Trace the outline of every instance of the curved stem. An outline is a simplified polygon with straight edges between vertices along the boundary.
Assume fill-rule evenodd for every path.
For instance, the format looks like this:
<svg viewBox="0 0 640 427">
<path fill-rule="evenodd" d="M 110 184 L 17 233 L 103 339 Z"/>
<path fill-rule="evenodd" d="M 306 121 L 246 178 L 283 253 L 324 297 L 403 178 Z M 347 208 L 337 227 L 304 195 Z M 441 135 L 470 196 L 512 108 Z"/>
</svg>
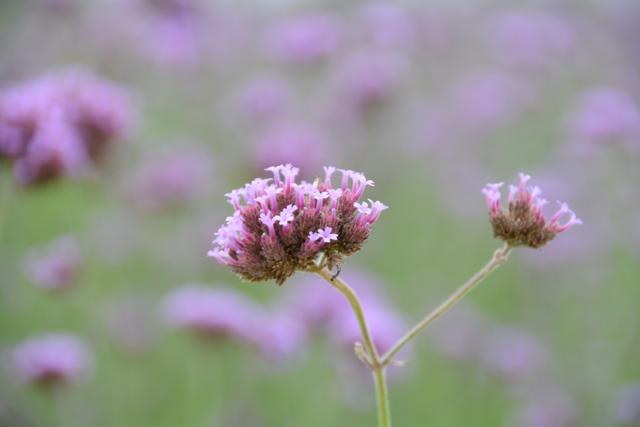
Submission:
<svg viewBox="0 0 640 427">
<path fill-rule="evenodd" d="M 362 346 L 356 342 L 356 353 L 361 360 L 372 370 L 374 383 L 376 392 L 376 399 L 378 410 L 379 427 L 391 427 L 391 421 L 389 400 L 385 376 L 385 366 L 380 363 L 380 358 L 371 336 L 360 300 L 354 290 L 344 281 L 339 277 L 333 275 L 332 272 L 325 267 L 315 271 L 339 291 L 341 292 L 348 301 L 357 319 L 364 343 L 365 354 L 361 354 L 362 350 Z"/>
<path fill-rule="evenodd" d="M 325 267 L 316 272 L 344 295 L 350 304 L 358 322 L 363 339 L 366 351 L 374 366 L 374 368 L 378 360 L 378 353 L 370 334 L 366 321 L 363 308 L 357 295 L 351 287 L 339 277 L 335 277 L 331 271 Z"/>
<path fill-rule="evenodd" d="M 512 247 L 506 244 L 501 248 L 497 249 L 488 263 L 437 307 L 419 322 L 386 353 L 381 358 L 379 363 L 383 366 L 388 365 L 396 354 L 412 339 L 416 336 L 431 323 L 446 313 L 490 274 L 507 260 Z"/>
</svg>

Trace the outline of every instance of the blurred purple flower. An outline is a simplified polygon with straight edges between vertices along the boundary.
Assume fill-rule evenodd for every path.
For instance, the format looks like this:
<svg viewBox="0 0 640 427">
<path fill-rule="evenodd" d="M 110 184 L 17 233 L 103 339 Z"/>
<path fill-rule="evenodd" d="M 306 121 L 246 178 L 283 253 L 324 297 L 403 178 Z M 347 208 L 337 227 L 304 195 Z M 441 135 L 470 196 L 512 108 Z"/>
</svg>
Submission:
<svg viewBox="0 0 640 427">
<path fill-rule="evenodd" d="M 26 383 L 47 387 L 60 385 L 78 380 L 84 374 L 90 369 L 91 359 L 88 349 L 82 341 L 74 335 L 59 333 L 48 333 L 25 341 L 15 347 L 12 353 L 12 360 L 15 371 L 19 378 Z"/>
<path fill-rule="evenodd" d="M 485 340 L 482 355 L 484 366 L 492 373 L 511 383 L 515 383 L 522 379 L 529 378 L 541 371 L 547 359 L 546 350 L 536 337 L 525 331 L 506 327 L 498 327 L 489 333 Z"/>
<path fill-rule="evenodd" d="M 154 60 L 160 65 L 193 65 L 199 61 L 202 49 L 201 42 L 202 37 L 199 18 L 202 12 L 198 7 L 197 1 L 191 0 L 138 0 L 132 4 L 124 4 L 125 7 L 135 6 L 133 10 L 125 10 L 120 13 L 129 13 L 137 16 L 134 26 L 134 33 L 135 41 L 142 54 Z"/>
<path fill-rule="evenodd" d="M 353 52 L 343 60 L 336 71 L 334 77 L 338 91 L 338 102 L 343 103 L 347 101 L 358 111 L 381 103 L 388 99 L 399 86 L 408 68 L 408 63 L 403 56 L 382 51 L 370 50 L 363 50 Z"/>
<path fill-rule="evenodd" d="M 268 46 L 275 57 L 285 62 L 305 64 L 328 58 L 339 48 L 341 37 L 341 28 L 335 17 L 329 14 L 315 13 L 310 13 L 291 17 L 271 25 L 267 30 L 266 35 Z"/>
<path fill-rule="evenodd" d="M 329 150 L 330 139 L 324 132 L 313 124 L 286 120 L 272 124 L 269 128 L 265 129 L 263 134 L 257 138 L 256 156 L 255 161 L 257 167 L 261 169 L 269 165 L 290 163 L 298 165 L 304 169 L 316 169 L 324 158 Z"/>
<path fill-rule="evenodd" d="M 491 19 L 489 25 L 489 40 L 496 53 L 503 59 L 510 63 L 528 65 L 545 65 L 553 58 L 565 54 L 573 48 L 575 36 L 571 26 L 561 18 L 553 15 L 539 12 L 517 11 L 501 12 Z"/>
<path fill-rule="evenodd" d="M 169 324 L 177 328 L 184 329 L 206 338 L 236 340 L 242 342 L 261 345 L 260 336 L 264 328 L 262 311 L 248 298 L 242 294 L 230 289 L 210 288 L 198 285 L 187 285 L 173 291 L 165 297 L 163 305 L 164 316 Z"/>
<path fill-rule="evenodd" d="M 366 5 L 361 12 L 361 16 L 371 42 L 376 46 L 393 49 L 398 48 L 409 47 L 414 41 L 416 35 L 411 11 L 400 4 L 386 1 L 375 1 Z"/>
<path fill-rule="evenodd" d="M 530 105 L 533 99 L 533 93 L 526 83 L 508 74 L 498 71 L 476 71 L 465 75 L 457 82 L 451 94 L 452 109 L 460 125 L 467 127 L 470 131 L 481 130 L 491 130 L 496 127 L 505 124 L 514 118 Z"/>
<path fill-rule="evenodd" d="M 569 126 L 573 140 L 577 143 L 608 143 L 617 142 L 637 144 L 637 140 L 640 136 L 640 107 L 630 96 L 623 92 L 614 89 L 602 88 L 588 91 L 583 95 L 580 106 L 570 115 Z"/>
<path fill-rule="evenodd" d="M 296 282 L 294 286 L 289 286 L 290 292 L 287 298 L 287 305 L 297 318 L 307 325 L 307 328 L 319 330 L 328 327 L 332 319 L 339 316 L 343 312 L 349 309 L 347 303 L 339 293 L 326 286 L 326 283 L 314 276 L 308 276 L 306 275 L 301 278 L 293 278 Z"/>
<path fill-rule="evenodd" d="M 34 249 L 27 255 L 26 262 L 26 266 L 27 272 L 30 278 L 35 284 L 43 289 L 50 291 L 58 291 L 66 289 L 73 285 L 78 277 L 82 259 L 77 242 L 73 236 L 62 236 L 43 247 Z"/>
<path fill-rule="evenodd" d="M 289 296 L 288 305 L 294 313 L 296 318 L 302 319 L 309 330 L 323 331 L 339 344 L 351 351 L 354 343 L 362 340 L 358 324 L 348 303 L 340 293 L 321 280 L 314 280 L 310 278 L 305 278 L 295 285 L 291 286 L 292 292 Z M 405 326 L 401 316 L 391 308 L 382 292 L 383 285 L 374 276 L 357 270 L 340 273 L 357 293 L 362 302 L 374 342 L 380 352 L 388 350 L 402 334 Z"/>
<path fill-rule="evenodd" d="M 574 427 L 579 425 L 576 421 L 577 416 L 575 407 L 570 397 L 562 392 L 551 390 L 538 391 L 536 396 L 527 401 L 519 411 L 510 425 L 514 427 Z"/>
<path fill-rule="evenodd" d="M 640 425 L 640 383 L 635 383 L 626 386 L 619 391 L 616 397 L 614 412 L 615 421 L 620 424 L 627 426 L 635 426 Z"/>
<path fill-rule="evenodd" d="M 139 36 L 143 43 L 141 47 L 144 53 L 161 65 L 194 65 L 200 60 L 201 52 L 199 32 L 194 18 L 188 14 L 178 13 L 180 14 L 169 14 L 147 17 L 145 25 L 139 28 L 140 32 Z"/>
<path fill-rule="evenodd" d="M 125 132 L 132 120 L 132 105 L 129 97 L 123 89 L 86 71 L 72 70 L 50 74 L 9 88 L 0 93 L 0 154 L 14 159 L 16 180 L 22 184 L 30 184 L 47 181 L 65 174 L 76 175 L 85 171 L 102 157 L 108 146 Z"/>
<path fill-rule="evenodd" d="M 158 331 L 155 312 L 148 300 L 138 296 L 127 295 L 118 299 L 111 304 L 106 314 L 108 330 L 113 341 L 120 349 L 133 354 L 139 354 L 149 349 L 157 339 Z"/>
<path fill-rule="evenodd" d="M 474 309 L 472 305 L 462 305 L 452 311 L 441 321 L 435 322 L 429 332 L 435 348 L 446 356 L 461 362 L 468 362 L 477 359 L 483 347 L 485 338 L 488 332 L 489 324 L 488 320 L 479 312 Z"/>
<path fill-rule="evenodd" d="M 387 305 L 383 305 L 368 303 L 364 301 L 365 312 L 367 317 L 367 321 L 372 337 L 377 349 L 381 354 L 389 350 L 402 335 L 405 331 L 405 323 L 402 321 L 401 316 Z M 351 351 L 355 342 L 362 341 L 362 337 L 358 323 L 351 311 L 339 313 L 340 315 L 332 319 L 332 324 L 329 328 L 333 339 L 350 351 Z M 401 355 L 399 359 L 404 358 Z"/>
<path fill-rule="evenodd" d="M 263 320 L 262 324 L 263 328 L 259 336 L 260 348 L 264 355 L 271 359 L 275 360 L 290 357 L 301 350 L 304 344 L 307 334 L 306 325 L 286 310 L 275 313 L 269 313 Z"/>
<path fill-rule="evenodd" d="M 206 153 L 201 150 L 187 148 L 163 154 L 143 164 L 136 173 L 130 186 L 131 194 L 135 204 L 148 211 L 156 211 L 172 207 L 182 206 L 196 199 L 200 193 L 211 185 L 212 179 L 212 164 Z"/>
<path fill-rule="evenodd" d="M 261 123 L 271 120 L 280 115 L 287 109 L 292 97 L 292 91 L 287 81 L 276 76 L 270 75 L 262 75 L 249 82 L 237 96 L 237 100 L 240 112 L 249 123 Z"/>
</svg>

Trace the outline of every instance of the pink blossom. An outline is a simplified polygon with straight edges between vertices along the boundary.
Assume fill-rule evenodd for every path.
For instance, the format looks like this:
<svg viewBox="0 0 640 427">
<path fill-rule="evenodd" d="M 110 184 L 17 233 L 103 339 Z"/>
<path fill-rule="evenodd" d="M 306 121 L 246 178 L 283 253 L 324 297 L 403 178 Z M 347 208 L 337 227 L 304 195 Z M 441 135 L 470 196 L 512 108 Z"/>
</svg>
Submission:
<svg viewBox="0 0 640 427">
<path fill-rule="evenodd" d="M 537 12 L 532 12 L 524 11 L 512 11 L 500 13 L 491 20 L 488 26 L 489 30 L 489 40 L 493 48 L 498 55 L 509 63 L 528 65 L 545 65 L 552 59 L 570 51 L 574 44 L 575 38 L 574 32 L 568 23 L 558 16 Z"/>
<path fill-rule="evenodd" d="M 372 226 L 386 206 L 379 202 L 372 202 L 372 208 L 365 218 L 357 214 L 355 206 L 367 186 L 373 186 L 373 182 L 360 173 L 349 170 L 339 170 L 342 174 L 340 188 L 334 188 L 330 177 L 336 168 L 326 167 L 328 179 L 316 180 L 313 184 L 295 181 L 300 169 L 288 164 L 266 168 L 274 177 L 267 179 L 258 178 L 227 195 L 235 212 L 215 234 L 212 248 L 208 254 L 222 264 L 227 265 L 244 279 L 252 281 L 262 281 L 272 279 L 281 284 L 297 270 L 314 269 L 316 256 L 322 251 L 330 267 L 344 257 L 358 251 L 368 236 Z"/>
<path fill-rule="evenodd" d="M 187 285 L 173 291 L 166 296 L 163 305 L 164 315 L 168 323 L 174 327 L 186 330 L 207 338 L 223 338 L 256 344 L 259 340 L 262 311 L 248 298 L 240 293 L 229 289 L 212 288 L 199 285 Z"/>
<path fill-rule="evenodd" d="M 132 120 L 132 109 L 130 97 L 123 89 L 86 71 L 71 70 L 51 74 L 8 88 L 0 93 L 0 156 L 6 156 L 14 160 L 14 173 L 18 182 L 25 185 L 48 181 L 63 175 L 77 176 L 85 172 L 103 157 L 108 147 L 125 133 Z"/>
<path fill-rule="evenodd" d="M 62 333 L 49 333 L 35 337 L 23 342 L 14 348 L 12 354 L 12 361 L 18 375 L 24 382 L 45 387 L 66 384 L 77 380 L 88 371 L 91 363 L 89 351 L 85 344 L 74 335 Z"/>
<path fill-rule="evenodd" d="M 358 112 L 384 103 L 397 91 L 408 68 L 407 59 L 399 55 L 383 51 L 364 50 L 354 52 L 344 59 L 335 72 L 334 79 L 339 102 L 348 101 Z"/>
<path fill-rule="evenodd" d="M 286 20 L 273 24 L 267 31 L 267 38 L 271 51 L 278 59 L 287 62 L 304 64 L 327 58 L 338 49 L 341 37 L 341 30 L 336 18 L 328 14 L 321 14 L 317 13 L 290 17 Z"/>
<path fill-rule="evenodd" d="M 75 283 L 79 275 L 82 259 L 77 242 L 73 236 L 63 236 L 56 239 L 47 245 L 33 250 L 27 255 L 26 262 L 27 273 L 31 279 L 35 284 L 43 289 L 51 291 L 57 291 L 67 289 Z"/>
<path fill-rule="evenodd" d="M 547 201 L 540 197 L 541 191 L 537 186 L 531 187 L 526 185 L 531 177 L 521 172 L 519 186 L 509 185 L 508 204 L 506 211 L 502 208 L 500 188 L 504 183 L 487 184 L 483 190 L 489 210 L 491 223 L 494 230 L 494 235 L 512 245 L 523 245 L 536 248 L 544 245 L 553 239 L 558 234 L 567 230 L 575 225 L 582 225 L 581 221 L 566 203 L 558 202 L 560 206 L 559 210 L 547 220 L 542 210 Z M 563 218 L 567 218 L 562 222 Z"/>
<path fill-rule="evenodd" d="M 577 143 L 610 143 L 614 142 L 635 144 L 640 136 L 640 107 L 630 96 L 623 92 L 613 89 L 602 88 L 591 90 L 584 94 L 576 111 L 572 112 L 569 117 L 569 125 L 572 138 Z"/>
<path fill-rule="evenodd" d="M 294 163 L 306 168 L 316 167 L 328 151 L 330 142 L 329 136 L 315 124 L 285 120 L 274 123 L 262 131 L 256 139 L 256 163 L 260 168 L 270 164 Z"/>
<path fill-rule="evenodd" d="M 237 101 L 241 112 L 247 121 L 261 123 L 275 118 L 282 114 L 287 108 L 292 98 L 292 91 L 287 81 L 278 77 L 271 75 L 263 75 L 255 78 L 246 85 L 237 96 Z"/>
</svg>

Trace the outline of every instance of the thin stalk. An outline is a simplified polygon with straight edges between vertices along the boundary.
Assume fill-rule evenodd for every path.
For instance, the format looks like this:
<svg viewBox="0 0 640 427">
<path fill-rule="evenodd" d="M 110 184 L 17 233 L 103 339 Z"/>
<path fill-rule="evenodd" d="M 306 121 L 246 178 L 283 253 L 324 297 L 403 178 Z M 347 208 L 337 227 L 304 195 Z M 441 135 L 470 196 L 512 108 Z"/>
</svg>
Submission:
<svg viewBox="0 0 640 427">
<path fill-rule="evenodd" d="M 340 291 L 350 304 L 358 322 L 364 343 L 367 355 L 374 364 L 374 368 L 378 360 L 378 353 L 370 334 L 366 321 L 363 308 L 357 295 L 353 289 L 343 280 L 339 277 L 334 276 L 332 272 L 325 267 L 316 272 L 330 284 Z"/>
<path fill-rule="evenodd" d="M 332 272 L 326 268 L 318 269 L 317 273 L 344 295 L 351 306 L 359 325 L 364 344 L 365 354 L 361 354 L 358 350 L 363 348 L 359 345 L 356 345 L 356 353 L 368 366 L 372 371 L 376 394 L 376 399 L 378 411 L 379 427 L 391 427 L 391 423 L 390 408 L 386 381 L 385 376 L 385 367 L 380 363 L 380 359 L 376 348 L 371 336 L 360 300 L 354 290 L 343 280 L 340 277 L 334 276 Z"/>
<path fill-rule="evenodd" d="M 388 396 L 388 389 L 386 383 L 385 366 L 380 366 L 373 370 L 373 375 L 376 393 L 376 398 L 378 410 L 378 419 L 380 427 L 391 427 L 391 418 L 389 401 Z"/>
<path fill-rule="evenodd" d="M 512 249 L 507 243 L 503 247 L 496 250 L 489 262 L 476 273 L 466 282 L 437 307 L 419 322 L 389 350 L 381 357 L 380 362 L 382 366 L 388 365 L 396 354 L 412 339 L 416 336 L 434 321 L 443 315 L 456 305 L 459 301 L 471 291 L 497 268 L 508 260 L 508 256 Z"/>
</svg>

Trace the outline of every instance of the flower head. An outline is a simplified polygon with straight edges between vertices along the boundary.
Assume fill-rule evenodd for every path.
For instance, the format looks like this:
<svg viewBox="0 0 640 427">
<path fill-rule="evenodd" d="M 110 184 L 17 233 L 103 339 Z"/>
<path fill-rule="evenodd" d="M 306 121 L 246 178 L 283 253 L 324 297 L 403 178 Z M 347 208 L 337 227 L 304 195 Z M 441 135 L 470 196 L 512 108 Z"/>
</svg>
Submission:
<svg viewBox="0 0 640 427">
<path fill-rule="evenodd" d="M 511 185 L 508 195 L 508 206 L 506 210 L 502 208 L 500 188 L 504 183 L 487 184 L 482 192 L 485 196 L 490 215 L 490 220 L 495 236 L 513 246 L 521 245 L 536 248 L 542 247 L 558 234 L 570 228 L 574 225 L 582 225 L 581 221 L 566 203 L 558 202 L 561 208 L 547 221 L 541 209 L 548 201 L 540 197 L 541 192 L 540 188 L 527 186 L 530 176 L 520 173 L 520 181 L 518 186 Z"/>
<path fill-rule="evenodd" d="M 317 179 L 314 183 L 296 182 L 299 169 L 287 164 L 267 168 L 273 175 L 272 179 L 257 179 L 228 195 L 230 203 L 235 209 L 234 213 L 216 233 L 209 255 L 222 264 L 230 267 L 245 280 L 254 281 L 274 280 L 280 285 L 297 270 L 310 270 L 315 268 L 315 259 L 322 251 L 329 267 L 339 263 L 344 257 L 357 252 L 368 237 L 372 225 L 386 206 L 379 202 L 370 202 L 373 206 L 364 213 L 357 206 L 365 188 L 374 184 L 360 173 L 348 170 L 339 170 L 343 176 L 338 187 L 334 188 L 331 178 L 336 169 L 332 167 L 325 168 L 326 175 L 324 180 Z"/>
<path fill-rule="evenodd" d="M 48 181 L 63 175 L 76 176 L 86 171 L 103 156 L 107 148 L 128 129 L 132 117 L 131 100 L 123 89 L 90 73 L 81 71 L 68 71 L 47 75 L 12 87 L 0 92 L 0 155 L 13 159 L 15 163 L 14 174 L 19 183 L 27 185 Z"/>
<path fill-rule="evenodd" d="M 26 266 L 27 272 L 32 281 L 38 286 L 46 290 L 55 291 L 66 289 L 74 284 L 79 274 L 82 259 L 76 240 L 71 236 L 63 236 L 58 238 L 44 247 L 36 248 L 27 255 L 26 262 Z"/>
<path fill-rule="evenodd" d="M 257 344 L 260 333 L 260 320 L 262 312 L 251 300 L 239 293 L 229 289 L 216 289 L 195 285 L 187 285 L 173 291 L 164 299 L 164 314 L 169 324 L 205 337 L 230 339 L 248 343 Z"/>
<path fill-rule="evenodd" d="M 81 341 L 73 335 L 58 333 L 50 333 L 27 340 L 15 347 L 12 353 L 12 358 L 17 374 L 27 383 L 45 386 L 58 385 L 70 382 L 76 379 L 88 370 L 90 362 L 89 351 Z"/>
</svg>

